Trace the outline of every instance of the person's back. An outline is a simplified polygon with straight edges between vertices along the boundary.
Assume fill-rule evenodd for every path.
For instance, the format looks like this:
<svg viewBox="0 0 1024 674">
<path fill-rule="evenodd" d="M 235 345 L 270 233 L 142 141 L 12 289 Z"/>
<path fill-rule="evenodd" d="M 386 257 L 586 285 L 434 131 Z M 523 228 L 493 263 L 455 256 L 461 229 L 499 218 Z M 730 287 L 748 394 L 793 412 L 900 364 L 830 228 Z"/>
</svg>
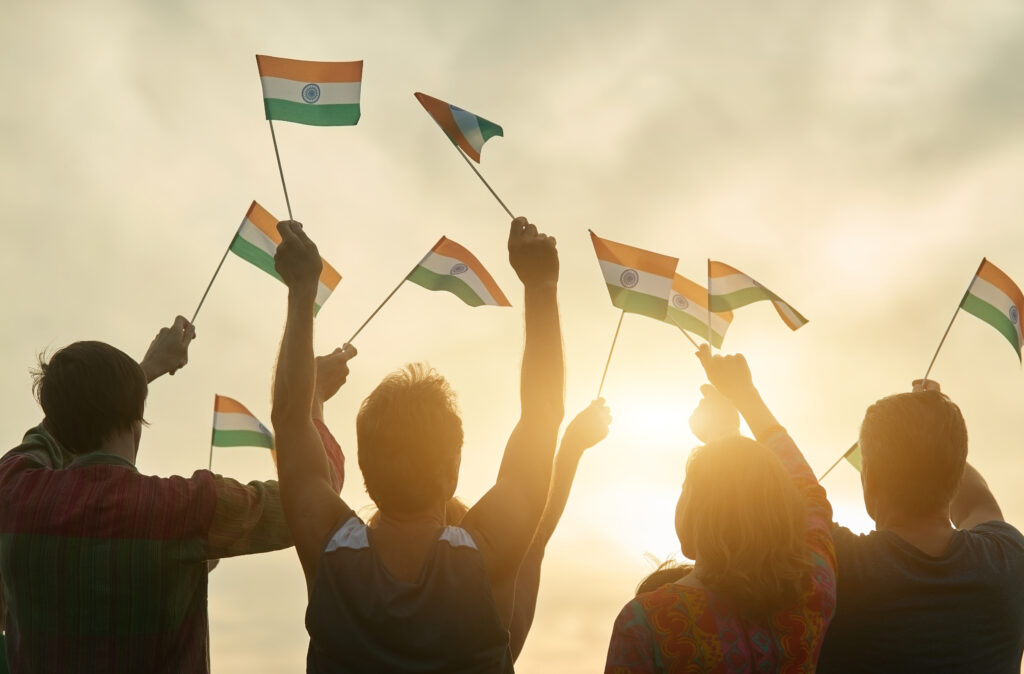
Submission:
<svg viewBox="0 0 1024 674">
<path fill-rule="evenodd" d="M 1024 651 L 1024 535 L 1005 521 L 983 478 L 967 463 L 967 431 L 959 408 L 937 390 L 918 390 L 885 398 L 869 408 L 861 428 L 862 477 L 865 505 L 876 523 L 876 531 L 859 536 L 840 526 L 833 529 L 838 565 L 836 614 L 825 639 L 819 664 L 819 672 L 1019 672 Z"/>
<path fill-rule="evenodd" d="M 439 530 L 415 579 L 396 579 L 375 549 L 375 532 L 353 516 L 342 525 L 327 544 L 316 580 L 312 586 L 306 620 L 311 642 L 306 664 L 310 672 L 338 672 L 394 671 L 411 672 L 512 672 L 507 630 L 498 619 L 484 562 L 473 538 L 465 529 L 449 526 Z"/>
</svg>

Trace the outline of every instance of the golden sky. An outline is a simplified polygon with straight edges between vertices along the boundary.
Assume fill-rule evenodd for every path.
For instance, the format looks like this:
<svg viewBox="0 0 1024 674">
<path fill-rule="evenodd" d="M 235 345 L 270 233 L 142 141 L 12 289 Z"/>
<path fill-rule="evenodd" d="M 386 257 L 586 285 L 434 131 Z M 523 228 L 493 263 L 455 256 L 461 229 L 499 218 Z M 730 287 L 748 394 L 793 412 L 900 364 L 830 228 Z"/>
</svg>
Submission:
<svg viewBox="0 0 1024 674">
<path fill-rule="evenodd" d="M 450 378 L 459 395 L 467 432 L 459 494 L 471 502 L 490 486 L 518 409 L 517 373 L 521 344 L 521 289 L 505 258 L 507 218 L 411 96 L 420 89 L 503 125 L 506 137 L 487 143 L 481 169 L 512 209 L 558 237 L 562 264 L 561 302 L 568 370 L 567 407 L 574 414 L 593 398 L 618 314 L 609 301 L 586 232 L 680 257 L 679 272 L 701 283 L 707 257 L 722 260 L 758 278 L 811 320 L 792 334 L 765 303 L 738 310 L 724 346 L 746 353 L 763 395 L 820 473 L 854 440 L 865 406 L 921 376 L 982 255 L 1024 284 L 1021 174 L 1024 162 L 1024 6 L 1014 0 L 901 3 L 876 0 L 749 2 L 292 2 L 96 2 L 7 0 L 0 32 L 5 58 L 0 61 L 0 199 L 6 219 L 0 269 L 5 327 L 0 334 L 1 428 L 10 446 L 41 416 L 29 394 L 28 369 L 36 352 L 86 338 L 106 340 L 140 358 L 153 334 L 178 313 L 189 316 L 252 199 L 282 218 L 286 213 L 261 99 L 254 53 L 318 60 L 365 60 L 360 125 L 342 129 L 276 125 L 294 213 L 344 278 L 317 319 L 317 347 L 324 352 L 341 343 L 442 233 L 473 250 L 516 306 L 470 309 L 450 295 L 405 286 L 359 338 L 351 379 L 326 414 L 349 457 L 344 497 L 356 508 L 367 504 L 355 460 L 354 412 L 382 375 L 410 360 L 427 360 Z M 603 664 L 612 621 L 652 562 L 679 553 L 671 522 L 687 452 L 696 443 L 685 424 L 704 379 L 687 340 L 672 327 L 627 315 L 604 390 L 615 419 L 611 436 L 584 457 L 564 519 L 548 549 L 536 622 L 519 664 L 522 672 L 594 672 Z M 284 287 L 231 255 L 200 314 L 189 366 L 152 388 L 139 464 L 144 472 L 188 474 L 207 465 L 213 394 L 234 396 L 268 422 L 270 377 L 284 316 Z M 970 459 L 988 479 L 1010 522 L 1024 521 L 1018 418 L 1024 402 L 1024 375 L 1005 339 L 972 316 L 960 315 L 932 373 L 964 410 L 971 438 Z M 210 579 L 212 658 L 216 672 L 301 671 L 306 647 L 303 579 L 293 551 L 224 562 Z M 866 530 L 857 474 L 844 463 L 825 483 L 840 521 Z M 260 449 L 217 449 L 214 469 L 243 480 L 272 478 L 271 458 Z"/>
</svg>

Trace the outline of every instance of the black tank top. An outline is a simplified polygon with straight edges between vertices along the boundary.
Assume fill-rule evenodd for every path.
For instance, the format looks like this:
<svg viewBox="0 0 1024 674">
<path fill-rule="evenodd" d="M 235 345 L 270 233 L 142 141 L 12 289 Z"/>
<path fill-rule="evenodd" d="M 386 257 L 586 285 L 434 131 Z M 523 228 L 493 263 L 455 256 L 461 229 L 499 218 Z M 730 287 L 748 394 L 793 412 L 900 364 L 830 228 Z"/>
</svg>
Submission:
<svg viewBox="0 0 1024 674">
<path fill-rule="evenodd" d="M 458 527 L 444 527 L 416 582 L 398 582 L 384 567 L 371 546 L 372 533 L 359 518 L 353 515 L 342 523 L 329 540 L 322 555 L 306 611 L 306 625 L 310 638 L 306 671 L 317 674 L 350 673 L 432 672 L 505 674 L 513 672 L 508 633 L 499 620 L 482 556 L 468 531 Z"/>
</svg>

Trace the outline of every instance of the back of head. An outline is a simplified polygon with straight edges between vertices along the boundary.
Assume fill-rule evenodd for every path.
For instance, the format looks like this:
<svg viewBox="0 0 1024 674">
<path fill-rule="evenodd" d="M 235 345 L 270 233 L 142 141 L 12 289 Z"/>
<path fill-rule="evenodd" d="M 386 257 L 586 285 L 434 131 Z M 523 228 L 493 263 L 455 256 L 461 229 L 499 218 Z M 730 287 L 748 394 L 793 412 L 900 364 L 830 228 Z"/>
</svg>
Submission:
<svg viewBox="0 0 1024 674">
<path fill-rule="evenodd" d="M 80 341 L 58 350 L 47 362 L 40 356 L 38 369 L 33 372 L 33 391 L 44 412 L 48 431 L 72 454 L 83 454 L 95 451 L 114 433 L 132 428 L 136 422 L 142 422 L 148 387 L 142 368 L 134 359 L 112 346 L 98 341 Z"/>
<path fill-rule="evenodd" d="M 738 436 L 710 443 L 693 451 L 687 463 L 686 475 L 676 513 L 676 528 L 683 554 L 697 561 L 701 583 L 732 600 L 740 612 L 755 618 L 790 605 L 798 600 L 809 577 L 811 563 L 805 540 L 807 523 L 805 502 L 778 457 L 764 446 L 750 439 Z"/>
<path fill-rule="evenodd" d="M 457 482 L 463 438 L 462 426 L 452 390 L 441 375 L 421 364 L 412 364 L 387 376 L 363 402 L 357 417 L 358 460 L 368 493 L 382 513 L 415 513 L 452 498 Z"/>
<path fill-rule="evenodd" d="M 963 417 L 957 405 L 940 392 L 930 390 L 893 395 L 882 399 L 868 408 L 861 426 L 860 441 L 865 501 L 869 514 L 876 520 L 880 512 L 914 515 L 925 515 L 948 507 L 963 474 L 967 453 L 967 432 Z"/>
</svg>

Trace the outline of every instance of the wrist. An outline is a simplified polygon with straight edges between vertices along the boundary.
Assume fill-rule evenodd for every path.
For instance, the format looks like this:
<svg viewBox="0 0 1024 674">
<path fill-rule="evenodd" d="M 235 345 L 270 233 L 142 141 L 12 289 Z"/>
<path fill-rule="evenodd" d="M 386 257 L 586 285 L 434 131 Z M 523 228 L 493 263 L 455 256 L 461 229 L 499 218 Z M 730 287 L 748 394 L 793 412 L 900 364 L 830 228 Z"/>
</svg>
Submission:
<svg viewBox="0 0 1024 674">
<path fill-rule="evenodd" d="M 543 294 L 554 293 L 557 289 L 557 279 L 548 279 L 544 280 L 524 282 L 524 289 L 527 294 Z"/>
<path fill-rule="evenodd" d="M 290 286 L 288 295 L 289 304 L 295 303 L 304 304 L 313 304 L 315 300 L 318 288 L 318 283 L 308 284 L 302 284 Z"/>
<path fill-rule="evenodd" d="M 166 372 L 160 368 L 149 359 L 143 359 L 140 366 L 144 373 L 147 383 L 150 383 Z"/>
</svg>

